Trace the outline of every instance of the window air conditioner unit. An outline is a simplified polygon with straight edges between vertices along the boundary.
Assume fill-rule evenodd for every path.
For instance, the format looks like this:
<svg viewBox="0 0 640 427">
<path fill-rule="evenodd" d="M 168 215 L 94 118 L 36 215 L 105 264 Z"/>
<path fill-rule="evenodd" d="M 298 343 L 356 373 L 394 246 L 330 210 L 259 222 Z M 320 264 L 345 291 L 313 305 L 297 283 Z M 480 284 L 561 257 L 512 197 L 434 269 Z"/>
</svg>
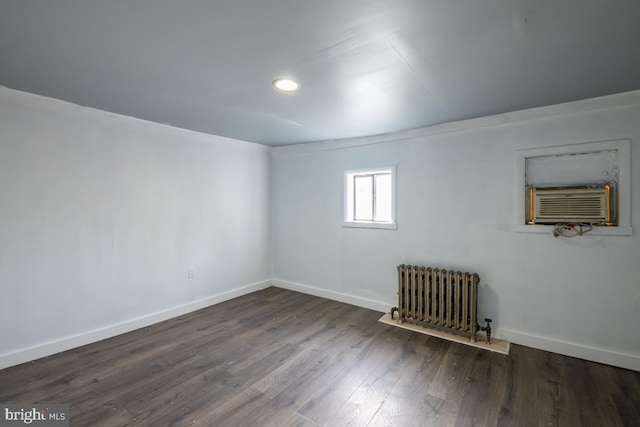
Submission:
<svg viewBox="0 0 640 427">
<path fill-rule="evenodd" d="M 587 223 L 595 225 L 617 225 L 617 205 L 616 186 L 614 182 L 599 184 L 556 187 L 543 187 L 527 186 L 528 193 L 527 202 L 527 224 Z"/>
</svg>

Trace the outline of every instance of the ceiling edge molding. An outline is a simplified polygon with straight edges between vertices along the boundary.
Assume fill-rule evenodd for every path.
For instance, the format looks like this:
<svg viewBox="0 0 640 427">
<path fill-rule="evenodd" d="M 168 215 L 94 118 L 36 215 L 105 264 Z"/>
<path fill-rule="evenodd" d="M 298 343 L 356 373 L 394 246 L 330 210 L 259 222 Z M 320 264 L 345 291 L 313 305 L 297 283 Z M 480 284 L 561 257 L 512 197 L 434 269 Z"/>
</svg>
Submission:
<svg viewBox="0 0 640 427">
<path fill-rule="evenodd" d="M 280 157 L 299 155 L 323 151 L 345 149 L 369 145 L 410 140 L 445 134 L 475 131 L 483 128 L 507 126 L 532 121 L 558 118 L 602 110 L 607 110 L 640 105 L 640 90 L 627 92 L 582 100 L 510 112 L 489 116 L 441 124 L 392 133 L 365 137 L 321 141 L 280 146 L 270 147 L 271 156 L 275 158 Z"/>
<path fill-rule="evenodd" d="M 170 132 L 194 134 L 210 143 L 216 143 L 243 144 L 262 147 L 269 149 L 267 145 L 194 130 L 180 127 L 167 123 L 162 123 L 136 117 L 113 112 L 79 104 L 68 101 L 15 89 L 0 85 L 0 95 L 12 100 L 19 104 L 26 105 L 30 108 L 34 108 L 51 111 L 56 110 L 65 109 L 70 112 L 80 114 L 97 115 L 103 117 L 109 117 L 113 120 L 121 120 L 125 123 L 134 124 L 143 124 L 159 129 L 164 128 Z"/>
</svg>

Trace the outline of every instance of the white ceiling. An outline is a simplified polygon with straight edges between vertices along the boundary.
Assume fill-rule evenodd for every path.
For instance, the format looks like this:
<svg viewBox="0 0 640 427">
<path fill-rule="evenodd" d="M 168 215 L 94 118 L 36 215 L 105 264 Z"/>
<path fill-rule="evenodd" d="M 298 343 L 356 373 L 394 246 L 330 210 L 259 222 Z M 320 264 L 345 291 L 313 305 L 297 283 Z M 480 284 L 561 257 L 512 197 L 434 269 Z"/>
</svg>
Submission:
<svg viewBox="0 0 640 427">
<path fill-rule="evenodd" d="M 0 0 L 0 85 L 121 114 L 208 133 L 272 145 L 380 134 L 539 106 L 640 89 L 640 0 L 309 0 L 107 0 Z M 300 91 L 288 95 L 274 91 L 270 83 L 279 76 L 291 76 L 300 82 Z"/>
</svg>

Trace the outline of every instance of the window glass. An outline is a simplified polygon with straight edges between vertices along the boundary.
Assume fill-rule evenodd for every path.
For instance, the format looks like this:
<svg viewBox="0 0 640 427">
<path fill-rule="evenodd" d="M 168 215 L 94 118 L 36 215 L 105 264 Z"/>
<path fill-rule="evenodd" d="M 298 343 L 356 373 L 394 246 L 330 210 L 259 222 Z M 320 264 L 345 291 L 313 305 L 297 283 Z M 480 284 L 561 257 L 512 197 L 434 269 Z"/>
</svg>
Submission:
<svg viewBox="0 0 640 427">
<path fill-rule="evenodd" d="M 391 185 L 391 174 L 374 174 L 375 184 L 375 206 L 374 213 L 375 211 L 374 221 L 390 222 L 392 220 L 391 215 L 392 200 Z"/>
<path fill-rule="evenodd" d="M 374 187 L 374 175 L 368 175 L 358 176 L 357 174 L 354 178 L 354 220 L 359 221 L 372 221 L 374 218 L 374 193 L 373 195 Z"/>
</svg>

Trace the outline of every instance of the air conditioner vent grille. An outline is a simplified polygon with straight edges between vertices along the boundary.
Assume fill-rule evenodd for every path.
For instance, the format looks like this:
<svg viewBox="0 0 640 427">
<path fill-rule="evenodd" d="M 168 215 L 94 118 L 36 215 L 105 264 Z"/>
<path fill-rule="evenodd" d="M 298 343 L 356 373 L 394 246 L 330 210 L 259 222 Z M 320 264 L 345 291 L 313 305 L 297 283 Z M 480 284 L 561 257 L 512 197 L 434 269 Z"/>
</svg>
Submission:
<svg viewBox="0 0 640 427">
<path fill-rule="evenodd" d="M 535 223 L 584 222 L 600 224 L 611 224 L 612 220 L 611 209 L 611 187 L 607 184 L 595 186 L 559 187 L 549 188 L 542 188 L 530 187 L 529 205 L 529 223 Z"/>
</svg>

